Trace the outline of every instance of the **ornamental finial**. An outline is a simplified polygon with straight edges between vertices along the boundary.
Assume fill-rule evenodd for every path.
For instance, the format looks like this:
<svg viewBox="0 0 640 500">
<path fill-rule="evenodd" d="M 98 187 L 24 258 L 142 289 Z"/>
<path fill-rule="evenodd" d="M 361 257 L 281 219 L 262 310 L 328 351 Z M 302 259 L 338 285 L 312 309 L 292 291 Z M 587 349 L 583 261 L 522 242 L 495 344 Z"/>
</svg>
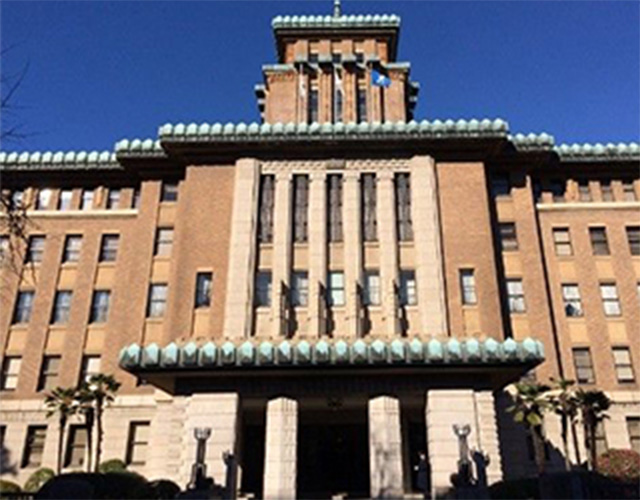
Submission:
<svg viewBox="0 0 640 500">
<path fill-rule="evenodd" d="M 334 0 L 333 15 L 334 19 L 335 18 L 341 17 L 341 1 L 339 0 Z"/>
</svg>

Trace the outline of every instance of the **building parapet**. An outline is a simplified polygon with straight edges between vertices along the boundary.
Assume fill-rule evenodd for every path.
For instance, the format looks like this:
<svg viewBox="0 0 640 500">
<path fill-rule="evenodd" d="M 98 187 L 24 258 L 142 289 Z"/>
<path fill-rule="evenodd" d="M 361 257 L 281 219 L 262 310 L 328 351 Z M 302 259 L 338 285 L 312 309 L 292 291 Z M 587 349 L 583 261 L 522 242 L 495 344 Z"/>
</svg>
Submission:
<svg viewBox="0 0 640 500">
<path fill-rule="evenodd" d="M 621 143 L 615 144 L 609 143 L 605 145 L 599 143 L 595 144 L 562 144 L 554 148 L 563 161 L 575 161 L 579 162 L 588 161 L 619 160 L 631 160 L 640 161 L 640 145 L 637 143 Z"/>
<path fill-rule="evenodd" d="M 67 152 L 60 151 L 56 152 L 0 152 L 0 170 L 65 170 L 70 169 L 74 170 L 93 169 L 122 169 L 122 166 L 117 161 L 115 153 L 108 151 L 78 151 L 80 152 L 70 151 Z"/>
<path fill-rule="evenodd" d="M 342 15 L 338 16 L 324 15 L 310 15 L 276 16 L 271 22 L 273 30 L 311 28 L 353 29 L 362 28 L 390 28 L 399 29 L 401 22 L 400 16 L 394 15 L 389 15 L 385 14 L 381 15 Z"/>
</svg>

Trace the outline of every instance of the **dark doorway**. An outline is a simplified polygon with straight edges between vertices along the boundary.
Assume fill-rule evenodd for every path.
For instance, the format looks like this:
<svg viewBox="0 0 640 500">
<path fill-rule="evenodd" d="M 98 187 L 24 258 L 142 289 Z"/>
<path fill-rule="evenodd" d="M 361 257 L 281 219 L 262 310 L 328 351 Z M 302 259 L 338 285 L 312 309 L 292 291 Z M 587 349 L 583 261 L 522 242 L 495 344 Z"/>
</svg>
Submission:
<svg viewBox="0 0 640 500">
<path fill-rule="evenodd" d="M 263 494 L 263 482 L 265 450 L 265 432 L 264 411 L 261 413 L 249 412 L 245 410 L 242 429 L 240 447 L 240 463 L 242 470 L 240 489 L 241 495 L 246 495 L 253 494 L 253 498 L 262 498 Z"/>
<path fill-rule="evenodd" d="M 298 433 L 298 444 L 297 453 L 298 457 L 297 482 L 298 498 L 330 498 L 334 495 L 343 495 L 347 498 L 368 498 L 370 494 L 369 489 L 369 468 L 368 431 L 366 422 L 361 424 L 350 424 L 333 423 L 300 425 Z"/>
</svg>

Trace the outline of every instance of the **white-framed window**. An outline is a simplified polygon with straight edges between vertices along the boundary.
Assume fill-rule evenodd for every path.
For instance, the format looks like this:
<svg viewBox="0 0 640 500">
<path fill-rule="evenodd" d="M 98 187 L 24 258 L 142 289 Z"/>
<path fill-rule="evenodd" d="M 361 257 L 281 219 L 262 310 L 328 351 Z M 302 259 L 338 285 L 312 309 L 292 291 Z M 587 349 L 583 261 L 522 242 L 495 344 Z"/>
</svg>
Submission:
<svg viewBox="0 0 640 500">
<path fill-rule="evenodd" d="M 57 355 L 48 356 L 48 355 L 43 357 L 40 375 L 38 383 L 38 391 L 51 390 L 57 387 L 60 368 L 61 357 Z"/>
<path fill-rule="evenodd" d="M 344 273 L 341 271 L 332 271 L 328 273 L 328 286 L 327 290 L 328 294 L 327 301 L 329 306 L 343 306 L 345 303 L 345 292 Z"/>
<path fill-rule="evenodd" d="M 294 306 L 304 307 L 308 306 L 308 288 L 309 284 L 307 271 L 293 271 L 291 278 L 291 287 L 290 291 L 291 295 L 291 305 Z"/>
<path fill-rule="evenodd" d="M 271 306 L 272 294 L 272 275 L 271 271 L 260 271 L 256 272 L 254 302 L 257 307 L 267 307 Z"/>
<path fill-rule="evenodd" d="M 174 230 L 168 226 L 164 228 L 158 228 L 156 232 L 156 236 L 154 248 L 154 256 L 169 256 L 172 250 Z"/>
<path fill-rule="evenodd" d="M 35 293 L 34 291 L 28 290 L 26 291 L 19 291 L 16 300 L 12 323 L 15 324 L 20 324 L 29 323 L 32 311 Z"/>
<path fill-rule="evenodd" d="M 64 189 L 60 191 L 58 203 L 58 210 L 71 210 L 73 191 L 70 189 Z"/>
<path fill-rule="evenodd" d="M 61 290 L 56 292 L 51 318 L 51 324 L 66 324 L 69 320 L 72 297 L 72 291 L 66 290 Z"/>
<path fill-rule="evenodd" d="M 86 450 L 88 439 L 87 427 L 83 425 L 71 425 L 69 429 L 69 436 L 67 440 L 67 446 L 64 465 L 66 467 L 75 467 L 82 468 L 85 462 Z"/>
<path fill-rule="evenodd" d="M 606 229 L 603 227 L 590 227 L 589 232 L 592 248 L 593 255 L 609 255 L 610 253 L 607 237 Z"/>
<path fill-rule="evenodd" d="M 22 358 L 18 356 L 6 356 L 3 361 L 1 387 L 2 390 L 15 390 L 17 386 L 21 366 Z"/>
<path fill-rule="evenodd" d="M 591 384 L 595 383 L 595 375 L 590 350 L 588 347 L 580 347 L 572 349 L 576 379 L 578 383 L 585 384 Z"/>
<path fill-rule="evenodd" d="M 38 191 L 38 195 L 36 201 L 36 210 L 45 210 L 50 209 L 53 192 L 50 188 L 46 188 Z"/>
<path fill-rule="evenodd" d="M 80 382 L 88 382 L 91 376 L 99 374 L 101 370 L 101 360 L 100 356 L 96 355 L 86 355 L 82 357 L 82 362 L 80 378 Z"/>
<path fill-rule="evenodd" d="M 102 237 L 99 258 L 99 262 L 112 262 L 116 260 L 119 243 L 119 235 L 115 234 L 104 234 Z"/>
<path fill-rule="evenodd" d="M 512 313 L 522 313 L 526 312 L 526 307 L 522 280 L 518 278 L 511 278 L 506 280 L 506 284 L 508 303 L 509 311 Z"/>
<path fill-rule="evenodd" d="M 583 316 L 583 310 L 579 288 L 577 284 L 562 284 L 562 294 L 565 313 L 567 317 L 579 317 Z"/>
<path fill-rule="evenodd" d="M 121 190 L 118 188 L 112 188 L 108 190 L 107 201 L 107 209 L 116 209 L 120 208 L 120 204 Z"/>
<path fill-rule="evenodd" d="M 77 262 L 79 259 L 82 243 L 82 235 L 67 235 L 65 238 L 62 260 L 63 263 Z"/>
<path fill-rule="evenodd" d="M 148 298 L 147 315 L 148 318 L 156 318 L 163 317 L 166 309 L 167 293 L 167 284 L 163 283 L 156 283 L 149 286 Z"/>
<path fill-rule="evenodd" d="M 616 285 L 615 283 L 600 283 L 600 292 L 605 316 L 621 316 L 621 308 Z"/>
<path fill-rule="evenodd" d="M 459 271 L 462 302 L 465 305 L 473 305 L 477 304 L 477 299 L 475 277 L 473 269 L 462 269 Z"/>
<path fill-rule="evenodd" d="M 633 383 L 635 379 L 630 351 L 628 347 L 617 346 L 612 348 L 614 363 L 617 379 L 619 383 Z"/>
<path fill-rule="evenodd" d="M 43 258 L 45 243 L 45 236 L 30 236 L 28 240 L 27 253 L 26 251 L 25 262 L 30 263 L 40 263 Z"/>
<path fill-rule="evenodd" d="M 378 270 L 365 270 L 364 275 L 363 304 L 367 306 L 376 306 L 381 304 L 381 290 L 380 275 Z"/>
<path fill-rule="evenodd" d="M 80 205 L 81 210 L 90 210 L 94 208 L 94 190 L 86 189 L 82 191 L 81 206 Z"/>
<path fill-rule="evenodd" d="M 640 256 L 640 226 L 626 226 L 626 231 L 629 248 L 631 255 L 636 256 Z"/>
<path fill-rule="evenodd" d="M 556 256 L 570 256 L 573 254 L 569 228 L 553 228 L 552 232 L 555 252 Z"/>
<path fill-rule="evenodd" d="M 108 317 L 110 302 L 110 291 L 106 290 L 96 290 L 93 292 L 89 323 L 103 323 L 107 321 Z"/>
<path fill-rule="evenodd" d="M 415 271 L 413 270 L 401 270 L 399 274 L 399 301 L 401 306 L 409 306 L 416 305 L 418 302 L 417 289 Z"/>
</svg>

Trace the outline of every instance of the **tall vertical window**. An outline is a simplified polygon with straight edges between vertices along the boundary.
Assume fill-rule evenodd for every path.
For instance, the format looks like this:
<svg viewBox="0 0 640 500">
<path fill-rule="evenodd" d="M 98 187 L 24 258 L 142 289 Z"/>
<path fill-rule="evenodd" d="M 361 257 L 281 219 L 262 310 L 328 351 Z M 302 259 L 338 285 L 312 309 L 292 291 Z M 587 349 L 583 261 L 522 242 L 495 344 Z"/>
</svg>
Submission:
<svg viewBox="0 0 640 500">
<path fill-rule="evenodd" d="M 94 196 L 94 191 L 92 190 L 83 190 L 82 194 L 81 203 L 81 209 L 84 210 L 89 210 L 93 208 Z"/>
<path fill-rule="evenodd" d="M 556 179 L 550 181 L 549 185 L 549 189 L 551 193 L 554 202 L 565 202 L 565 189 L 566 185 L 564 181 Z"/>
<path fill-rule="evenodd" d="M 27 434 L 22 461 L 22 467 L 39 467 L 42 463 L 43 454 L 46 437 L 46 433 L 47 427 L 39 425 L 37 426 L 28 426 Z"/>
<path fill-rule="evenodd" d="M 395 175 L 395 196 L 396 206 L 397 232 L 399 241 L 413 241 L 413 233 L 411 211 L 411 185 L 409 173 L 400 173 Z"/>
<path fill-rule="evenodd" d="M 577 382 L 583 384 L 591 384 L 595 383 L 595 378 L 592 359 L 589 348 L 572 348 L 576 378 Z"/>
<path fill-rule="evenodd" d="M 256 273 L 255 288 L 255 304 L 259 307 L 267 307 L 271 306 L 272 290 L 272 273 L 269 271 L 259 271 Z"/>
<path fill-rule="evenodd" d="M 149 288 L 148 296 L 147 317 L 152 318 L 156 318 L 163 317 L 166 309 L 167 293 L 167 284 L 161 283 L 151 284 Z"/>
<path fill-rule="evenodd" d="M 53 192 L 51 189 L 45 188 L 47 189 L 42 189 L 38 191 L 38 195 L 36 201 L 36 210 L 45 210 L 50 209 L 51 205 L 51 201 Z"/>
<path fill-rule="evenodd" d="M 195 307 L 198 308 L 202 308 L 209 307 L 211 302 L 212 282 L 212 272 L 199 272 L 196 276 L 196 284 Z"/>
<path fill-rule="evenodd" d="M 592 197 L 589 182 L 588 180 L 580 180 L 578 183 L 579 200 L 584 202 L 588 202 L 592 201 Z"/>
<path fill-rule="evenodd" d="M 34 298 L 34 291 L 19 291 L 17 297 L 13 317 L 13 324 L 17 324 L 28 323 L 31 316 Z"/>
<path fill-rule="evenodd" d="M 368 118 L 367 109 L 367 90 L 366 83 L 362 82 L 358 82 L 356 89 L 357 109 L 356 107 L 357 115 L 357 122 L 367 122 Z"/>
<path fill-rule="evenodd" d="M 606 434 L 604 424 L 604 420 L 597 421 L 595 432 L 595 441 L 596 455 L 599 456 L 606 452 L 608 450 L 608 446 L 606 438 Z"/>
<path fill-rule="evenodd" d="M 460 269 L 460 282 L 462 301 L 463 305 L 473 305 L 477 304 L 477 299 L 475 278 L 473 269 Z"/>
<path fill-rule="evenodd" d="M 126 463 L 129 465 L 140 466 L 145 464 L 147 460 L 148 445 L 149 441 L 150 426 L 150 422 L 131 422 L 129 428 L 129 433 L 127 446 Z"/>
<path fill-rule="evenodd" d="M 93 292 L 89 322 L 92 323 L 103 323 L 107 321 L 110 303 L 110 291 L 104 290 L 97 290 Z"/>
<path fill-rule="evenodd" d="M 509 176 L 505 174 L 496 174 L 491 176 L 491 192 L 494 197 L 504 197 L 510 195 L 511 188 L 509 178 Z"/>
<path fill-rule="evenodd" d="M 85 463 L 85 456 L 88 440 L 87 428 L 82 425 L 71 425 L 69 429 L 69 434 L 65 456 L 64 467 L 75 467 L 82 468 Z"/>
<path fill-rule="evenodd" d="M 55 388 L 58 384 L 58 380 L 60 367 L 61 357 L 59 356 L 44 356 L 41 368 L 41 371 L 38 383 L 38 391 L 51 390 Z"/>
<path fill-rule="evenodd" d="M 637 200 L 637 196 L 634 187 L 633 179 L 629 181 L 623 181 L 623 191 L 624 201 L 632 202 Z"/>
<path fill-rule="evenodd" d="M 600 185 L 601 189 L 602 201 L 606 202 L 613 201 L 614 201 L 614 197 L 612 188 L 610 180 L 602 180 Z"/>
<path fill-rule="evenodd" d="M 610 253 L 607 237 L 606 230 L 604 227 L 590 227 L 589 232 L 593 255 L 609 255 Z"/>
<path fill-rule="evenodd" d="M 258 239 L 260 243 L 269 243 L 273 242 L 274 204 L 275 198 L 274 193 L 275 183 L 275 179 L 273 175 L 262 175 L 260 181 L 259 210 L 259 220 Z"/>
<path fill-rule="evenodd" d="M 5 356 L 2 367 L 2 371 L 1 390 L 15 390 L 17 386 L 19 374 L 21 366 L 22 358 L 15 356 Z"/>
<path fill-rule="evenodd" d="M 343 197 L 342 192 L 342 175 L 328 175 L 328 234 L 330 242 L 339 242 L 343 241 L 343 229 L 342 206 L 342 201 Z"/>
<path fill-rule="evenodd" d="M 627 427 L 631 449 L 640 454 L 640 417 L 627 417 L 626 419 Z"/>
<path fill-rule="evenodd" d="M 99 262 L 111 262 L 116 260 L 118 248 L 119 240 L 119 235 L 115 234 L 104 234 L 102 237 L 99 258 Z"/>
<path fill-rule="evenodd" d="M 498 228 L 500 242 L 502 251 L 518 251 L 518 243 L 515 223 L 511 222 L 507 222 L 505 223 L 499 223 Z"/>
<path fill-rule="evenodd" d="M 310 123 L 319 122 L 319 93 L 316 79 L 310 79 L 310 85 L 308 99 L 307 106 L 308 104 L 307 114 L 308 112 L 308 122 Z"/>
<path fill-rule="evenodd" d="M 613 355 L 615 371 L 619 383 L 633 383 L 635 379 L 633 369 L 630 351 L 628 347 L 613 347 L 612 351 Z"/>
<path fill-rule="evenodd" d="M 51 324 L 64 324 L 68 323 L 69 319 L 71 305 L 72 293 L 71 291 L 57 291 L 55 296 L 51 319 Z"/>
<path fill-rule="evenodd" d="M 377 198 L 376 179 L 375 174 L 362 174 L 362 223 L 363 227 L 362 229 L 364 241 L 370 242 L 377 241 Z"/>
<path fill-rule="evenodd" d="M 399 301 L 401 306 L 407 306 L 416 305 L 418 301 L 415 271 L 411 270 L 401 270 L 399 276 L 400 283 L 399 286 Z"/>
<path fill-rule="evenodd" d="M 107 203 L 107 209 L 115 209 L 120 208 L 120 204 L 121 190 L 112 188 L 108 190 Z"/>
<path fill-rule="evenodd" d="M 131 208 L 136 209 L 140 208 L 141 195 L 141 191 L 139 187 L 135 187 L 133 191 L 132 197 Z"/>
<path fill-rule="evenodd" d="M 363 304 L 367 306 L 377 306 L 381 304 L 381 288 L 379 270 L 366 270 L 364 273 Z"/>
<path fill-rule="evenodd" d="M 522 280 L 520 279 L 506 279 L 506 286 L 509 311 L 512 313 L 522 313 L 526 311 L 526 308 L 524 294 Z"/>
<path fill-rule="evenodd" d="M 79 259 L 82 243 L 82 235 L 67 235 L 65 239 L 62 260 L 63 263 L 77 262 Z"/>
<path fill-rule="evenodd" d="M 26 255 L 25 262 L 30 263 L 40 263 L 43 258 L 45 242 L 45 236 L 33 236 L 29 237 Z"/>
<path fill-rule="evenodd" d="M 605 316 L 621 316 L 621 309 L 616 284 L 614 283 L 600 283 L 600 292 Z"/>
<path fill-rule="evenodd" d="M 562 284 L 562 294 L 565 313 L 567 317 L 579 317 L 583 316 L 583 311 L 578 284 Z"/>
<path fill-rule="evenodd" d="M 178 182 L 163 182 L 161 190 L 161 202 L 176 202 L 178 199 Z"/>
<path fill-rule="evenodd" d="M 64 189 L 60 191 L 58 203 L 58 210 L 71 210 L 73 190 L 68 189 Z"/>
<path fill-rule="evenodd" d="M 628 227 L 626 229 L 627 238 L 631 255 L 637 256 L 640 255 L 640 226 L 634 226 Z"/>
<path fill-rule="evenodd" d="M 156 236 L 154 248 L 154 256 L 168 256 L 171 254 L 173 242 L 173 228 L 158 228 L 156 232 Z"/>
<path fill-rule="evenodd" d="M 82 362 L 80 378 L 80 382 L 88 382 L 92 376 L 100 374 L 101 368 L 101 360 L 100 356 L 94 355 L 86 355 L 82 357 Z"/>
<path fill-rule="evenodd" d="M 308 306 L 308 294 L 309 288 L 308 273 L 305 271 L 293 271 L 291 278 L 291 284 L 290 295 L 291 305 L 294 306 L 304 307 Z"/>
<path fill-rule="evenodd" d="M 571 256 L 573 252 L 572 251 L 572 247 L 570 233 L 568 228 L 554 228 L 552 232 L 555 252 L 556 256 Z"/>
<path fill-rule="evenodd" d="M 294 241 L 297 243 L 307 242 L 308 238 L 308 193 L 309 195 L 308 186 L 309 179 L 307 175 L 295 175 L 293 179 L 294 185 L 294 208 L 293 212 L 294 234 Z"/>
<path fill-rule="evenodd" d="M 341 271 L 332 271 L 328 273 L 328 288 L 327 290 L 328 294 L 327 301 L 329 306 L 343 306 L 345 303 L 345 294 L 344 273 Z"/>
<path fill-rule="evenodd" d="M 334 122 L 343 122 L 343 86 L 342 73 L 340 69 L 336 68 L 334 71 Z M 341 59 L 341 54 L 334 54 L 334 57 L 338 55 Z"/>
</svg>

